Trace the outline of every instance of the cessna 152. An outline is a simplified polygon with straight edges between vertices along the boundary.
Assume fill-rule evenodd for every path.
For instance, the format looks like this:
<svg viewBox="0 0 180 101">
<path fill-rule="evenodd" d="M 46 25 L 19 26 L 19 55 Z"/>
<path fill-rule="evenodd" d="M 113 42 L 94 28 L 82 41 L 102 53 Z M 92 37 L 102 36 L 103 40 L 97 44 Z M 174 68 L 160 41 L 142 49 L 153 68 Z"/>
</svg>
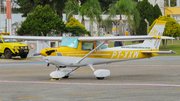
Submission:
<svg viewBox="0 0 180 101">
<path fill-rule="evenodd" d="M 121 36 L 99 37 L 48 37 L 26 36 L 5 36 L 1 38 L 8 39 L 16 39 L 31 40 L 52 41 L 61 41 L 61 43 L 60 47 L 54 48 L 48 48 L 41 50 L 41 52 L 34 55 L 41 55 L 44 61 L 49 65 L 51 64 L 56 66 L 57 68 L 56 70 L 50 73 L 51 77 L 56 79 L 63 78 L 67 78 L 75 73 L 74 72 L 74 71 L 82 66 L 88 66 L 94 71 L 94 75 L 99 79 L 104 79 L 104 77 L 106 77 L 110 75 L 110 71 L 106 69 L 99 69 L 95 70 L 92 65 L 107 63 L 123 61 L 135 59 L 149 58 L 157 55 L 158 54 L 176 54 L 176 52 L 169 50 L 171 51 L 159 51 L 159 47 L 160 45 L 161 39 L 173 39 L 175 38 L 162 36 L 165 26 L 166 21 L 157 21 L 157 22 L 147 36 Z M 122 41 L 131 40 L 146 40 L 141 44 L 131 45 L 116 47 L 111 48 L 107 48 L 104 44 L 104 43 L 109 40 L 118 40 Z M 66 68 L 66 66 L 72 67 L 76 67 L 74 69 Z"/>
</svg>

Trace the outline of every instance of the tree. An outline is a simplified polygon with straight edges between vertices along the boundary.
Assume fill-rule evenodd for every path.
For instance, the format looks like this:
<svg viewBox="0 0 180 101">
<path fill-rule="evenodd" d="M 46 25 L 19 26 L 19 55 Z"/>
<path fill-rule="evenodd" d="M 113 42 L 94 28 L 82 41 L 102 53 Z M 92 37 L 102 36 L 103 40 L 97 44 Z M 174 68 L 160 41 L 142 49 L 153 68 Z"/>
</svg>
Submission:
<svg viewBox="0 0 180 101">
<path fill-rule="evenodd" d="M 109 7 L 110 4 L 115 3 L 120 0 L 99 0 L 99 2 L 101 6 L 102 11 L 106 11 L 104 10 L 108 11 Z"/>
<path fill-rule="evenodd" d="M 84 16 L 87 16 L 90 20 L 92 24 L 95 20 L 95 22 L 98 26 L 98 30 L 99 28 L 99 24 L 102 20 L 101 15 L 102 13 L 100 3 L 99 4 L 98 0 L 88 0 L 80 6 L 78 6 L 78 2 L 73 0 L 68 0 L 68 2 L 66 4 L 65 10 L 66 14 L 72 13 L 73 14 L 77 14 L 77 13 L 81 15 L 82 19 L 81 22 L 84 26 L 85 25 L 84 20 Z"/>
<path fill-rule="evenodd" d="M 21 8 L 16 8 L 18 12 L 23 13 L 22 17 L 25 17 L 29 14 L 27 13 L 32 13 L 38 5 L 46 6 L 44 5 L 49 4 L 49 0 L 44 0 L 44 2 L 41 0 L 17 0 L 16 2 L 20 7 Z"/>
<path fill-rule="evenodd" d="M 165 27 L 163 35 L 166 36 L 171 36 L 176 37 L 180 36 L 180 26 L 178 22 L 173 18 L 169 16 L 168 16 L 164 15 L 166 16 L 161 16 L 158 18 L 158 20 L 167 21 Z M 157 19 L 156 19 L 149 28 L 148 32 L 150 32 L 150 31 L 153 27 L 155 24 L 157 20 Z M 166 48 L 167 47 L 167 43 L 166 46 L 164 40 L 163 43 L 163 48 Z"/>
<path fill-rule="evenodd" d="M 66 0 L 48 0 L 50 3 L 51 8 L 58 14 L 56 15 L 60 15 L 58 16 L 62 19 L 63 16 L 62 16 L 64 8 L 65 8 L 65 3 L 68 1 Z M 44 3 L 44 0 L 43 1 Z"/>
<path fill-rule="evenodd" d="M 84 24 L 82 24 L 77 20 L 75 18 L 71 17 L 70 22 L 66 24 L 66 28 L 67 32 L 71 32 L 73 36 L 79 36 L 87 34 L 87 31 L 83 25 Z"/>
<path fill-rule="evenodd" d="M 140 22 L 140 26 L 139 24 L 140 27 L 136 29 L 137 36 L 138 35 L 147 35 L 147 25 L 145 21 L 146 18 L 149 23 L 150 26 L 153 22 L 154 20 L 154 13 L 153 6 L 147 1 L 149 0 L 142 0 L 144 1 L 139 1 L 136 7 L 137 7 L 138 10 L 140 14 L 140 19 L 141 17 Z"/>
<path fill-rule="evenodd" d="M 76 14 L 78 14 L 79 5 L 77 1 L 73 0 L 68 0 L 65 5 L 66 5 L 64 11 L 66 14 L 66 19 L 68 23 L 69 21 L 69 20 L 73 15 L 74 14 L 78 15 Z"/>
<path fill-rule="evenodd" d="M 61 32 L 63 32 L 65 28 L 65 24 L 64 23 L 59 17 L 50 7 L 51 6 L 47 5 L 43 7 L 42 6 L 38 6 L 36 7 L 34 12 L 28 15 L 25 20 L 21 25 L 21 29 L 20 27 L 17 32 L 20 35 L 34 35 L 41 36 L 41 35 L 45 36 L 49 34 L 53 29 L 56 33 Z"/>
<path fill-rule="evenodd" d="M 172 7 L 176 6 L 176 1 L 178 0 L 170 0 L 170 6 Z M 165 0 L 165 4 L 167 4 L 165 6 L 169 7 L 169 3 L 168 0 Z"/>
<path fill-rule="evenodd" d="M 160 16 L 162 16 L 162 13 L 157 3 L 153 8 L 154 12 L 154 19 L 156 19 Z"/>
<path fill-rule="evenodd" d="M 83 15 L 83 18 L 85 14 L 88 18 L 89 17 L 90 20 L 93 26 L 93 24 L 94 20 L 97 25 L 98 35 L 99 36 L 100 36 L 99 29 L 100 26 L 99 25 L 102 20 L 101 14 L 102 14 L 100 3 L 99 4 L 98 0 L 89 0 L 82 6 L 81 7 L 83 8 L 80 8 L 79 12 L 80 10 L 80 15 Z"/>
<path fill-rule="evenodd" d="M 62 20 L 62 15 L 64 7 L 65 7 L 65 2 L 68 0 L 17 0 L 16 3 L 21 7 L 16 9 L 18 10 L 16 11 L 23 13 L 23 15 L 21 16 L 25 17 L 30 13 L 32 13 L 38 5 L 40 5 L 44 7 L 46 4 L 50 5 L 50 6 L 54 11 L 55 12 L 56 12 L 58 16 L 59 14 L 59 16 Z"/>
<path fill-rule="evenodd" d="M 132 24 L 132 21 L 134 25 L 139 26 L 138 23 L 139 23 L 138 19 L 139 21 L 138 11 L 136 9 L 136 5 L 134 1 L 132 0 L 119 0 L 116 4 L 114 3 L 110 4 L 109 9 L 109 15 L 110 15 L 108 19 L 114 18 L 116 15 L 120 15 L 119 22 L 119 34 L 122 36 L 124 36 L 124 33 L 122 33 L 122 25 L 121 21 L 122 19 L 122 15 L 125 15 L 127 18 L 128 23 L 131 24 Z M 133 21 L 132 17 L 133 15 L 135 19 Z M 137 16 L 134 16 L 135 15 Z"/>
</svg>

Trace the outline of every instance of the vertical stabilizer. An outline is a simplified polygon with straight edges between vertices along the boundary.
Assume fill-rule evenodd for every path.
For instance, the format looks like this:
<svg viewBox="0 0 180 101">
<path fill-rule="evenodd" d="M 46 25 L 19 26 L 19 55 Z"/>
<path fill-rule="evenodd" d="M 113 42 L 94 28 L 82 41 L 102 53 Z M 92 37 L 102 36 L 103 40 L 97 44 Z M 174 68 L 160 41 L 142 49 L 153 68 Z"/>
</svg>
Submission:
<svg viewBox="0 0 180 101">
<path fill-rule="evenodd" d="M 164 31 L 164 30 L 166 22 L 167 21 L 163 21 L 157 20 L 157 21 L 153 27 L 148 35 L 149 36 L 157 36 L 155 35 L 162 36 Z M 151 47 L 151 49 L 159 49 L 160 44 L 161 40 L 162 39 L 147 39 L 149 40 L 145 40 L 143 43 L 143 46 Z"/>
</svg>

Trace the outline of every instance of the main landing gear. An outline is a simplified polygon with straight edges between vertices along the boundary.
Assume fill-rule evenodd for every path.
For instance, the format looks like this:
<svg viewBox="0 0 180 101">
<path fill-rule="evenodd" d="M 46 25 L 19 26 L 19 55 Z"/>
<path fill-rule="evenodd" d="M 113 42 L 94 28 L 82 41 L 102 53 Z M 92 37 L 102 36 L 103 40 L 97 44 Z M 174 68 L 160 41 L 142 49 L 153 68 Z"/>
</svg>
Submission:
<svg viewBox="0 0 180 101">
<path fill-rule="evenodd" d="M 80 66 L 75 68 L 76 69 L 71 70 L 73 69 L 67 68 L 64 66 L 60 66 L 58 67 L 57 67 L 56 71 L 54 71 L 50 73 L 50 77 L 54 79 L 66 78 L 70 78 L 68 77 L 71 76 L 75 73 L 73 72 L 78 69 L 79 67 L 80 69 Z M 110 71 L 106 69 L 101 69 L 95 70 L 92 65 L 88 65 L 94 72 L 94 74 L 98 80 L 102 80 L 106 77 L 110 75 Z"/>
<path fill-rule="evenodd" d="M 98 80 L 102 80 L 106 77 L 110 75 L 110 71 L 106 69 L 101 69 L 95 70 L 92 65 L 89 65 L 90 67 L 94 72 L 94 74 Z"/>
</svg>

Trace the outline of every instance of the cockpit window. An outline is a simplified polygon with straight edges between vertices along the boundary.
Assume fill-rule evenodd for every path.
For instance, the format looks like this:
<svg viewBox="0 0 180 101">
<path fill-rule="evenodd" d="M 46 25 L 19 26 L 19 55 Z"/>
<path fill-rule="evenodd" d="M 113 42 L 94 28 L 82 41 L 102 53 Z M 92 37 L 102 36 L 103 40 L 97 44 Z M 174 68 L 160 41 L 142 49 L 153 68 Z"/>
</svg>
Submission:
<svg viewBox="0 0 180 101">
<path fill-rule="evenodd" d="M 104 44 L 100 47 L 98 48 L 100 49 L 104 49 L 108 48 L 108 43 L 106 41 L 105 44 Z M 104 42 L 102 41 L 98 41 L 97 44 L 97 46 L 101 44 L 102 43 Z"/>
<path fill-rule="evenodd" d="M 78 38 L 70 38 L 66 37 L 68 38 L 63 38 L 61 42 L 61 45 L 59 46 L 65 46 L 73 48 L 77 48 L 78 46 L 78 42 L 79 44 Z"/>
<path fill-rule="evenodd" d="M 18 42 L 16 39 L 3 39 L 5 43 L 7 43 Z"/>
<path fill-rule="evenodd" d="M 86 42 L 82 42 L 82 48 L 80 49 L 85 50 L 93 50 L 94 48 L 94 43 Z"/>
</svg>

